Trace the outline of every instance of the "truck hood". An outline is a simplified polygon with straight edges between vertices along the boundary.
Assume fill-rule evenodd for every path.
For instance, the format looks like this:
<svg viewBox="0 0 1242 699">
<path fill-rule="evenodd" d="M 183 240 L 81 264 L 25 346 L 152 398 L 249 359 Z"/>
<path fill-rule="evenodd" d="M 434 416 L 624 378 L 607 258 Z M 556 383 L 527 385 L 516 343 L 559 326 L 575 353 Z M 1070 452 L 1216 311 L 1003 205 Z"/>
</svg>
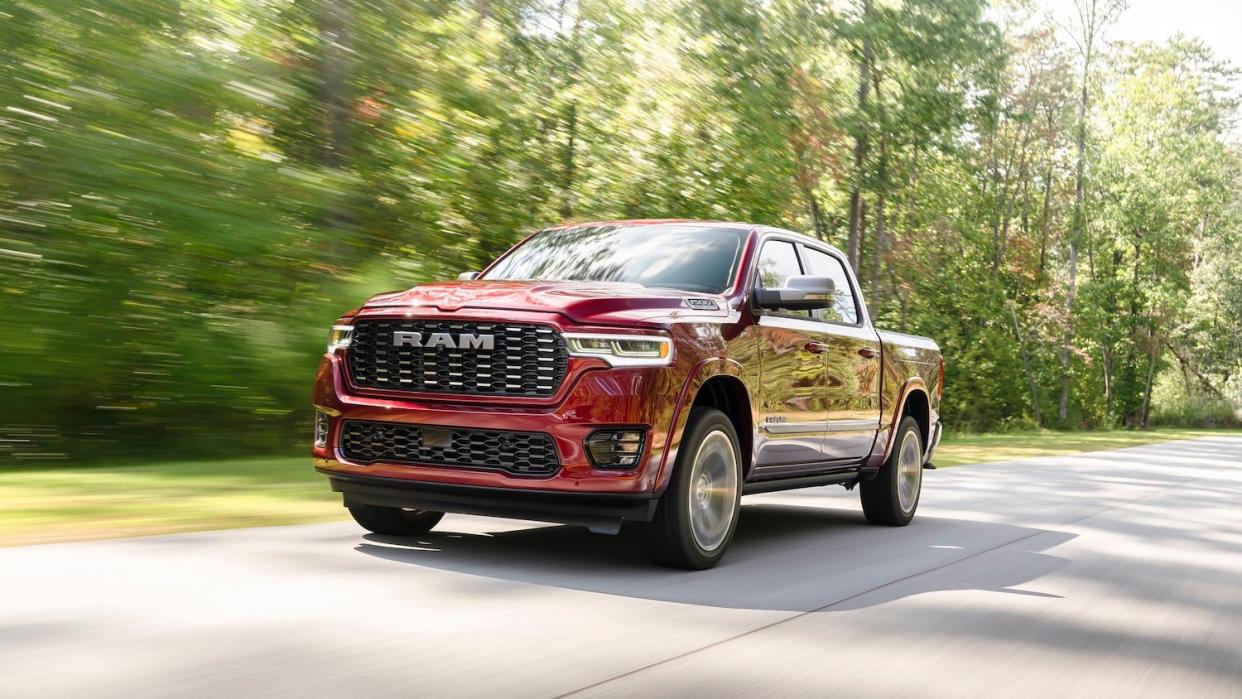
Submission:
<svg viewBox="0 0 1242 699">
<path fill-rule="evenodd" d="M 690 317 L 724 318 L 730 314 L 724 296 L 665 289 L 654 289 L 628 283 L 596 282 L 566 282 L 473 280 L 423 284 L 404 291 L 380 294 L 368 300 L 364 307 L 370 309 L 390 308 L 413 309 L 431 307 L 443 312 L 452 312 L 463 308 L 529 311 L 558 313 L 579 324 L 631 325 L 677 321 Z"/>
</svg>

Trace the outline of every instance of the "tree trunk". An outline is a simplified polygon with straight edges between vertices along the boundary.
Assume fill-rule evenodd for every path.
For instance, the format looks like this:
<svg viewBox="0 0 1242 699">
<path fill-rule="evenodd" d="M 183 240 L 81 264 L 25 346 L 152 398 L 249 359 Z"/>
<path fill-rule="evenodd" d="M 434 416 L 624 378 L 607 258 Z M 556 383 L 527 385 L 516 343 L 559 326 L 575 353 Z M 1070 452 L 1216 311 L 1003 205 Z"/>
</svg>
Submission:
<svg viewBox="0 0 1242 699">
<path fill-rule="evenodd" d="M 1201 256 L 1202 244 L 1207 235 L 1209 220 L 1209 212 L 1205 209 L 1202 214 L 1201 218 L 1199 234 L 1199 239 L 1193 247 L 1192 271 L 1196 271 L 1200 268 L 1202 260 Z"/>
<path fill-rule="evenodd" d="M 1199 381 L 1202 388 L 1205 392 L 1218 398 L 1224 397 L 1222 391 L 1213 384 L 1210 379 L 1201 373 L 1193 364 L 1190 356 L 1180 351 L 1176 346 L 1166 340 L 1165 345 L 1180 363 L 1184 370 L 1194 374 Z"/>
<path fill-rule="evenodd" d="M 321 157 L 324 164 L 335 169 L 347 166 L 350 154 L 350 132 L 352 97 L 349 90 L 350 78 L 350 45 L 348 3 L 331 0 L 320 0 L 318 18 L 321 53 L 318 61 L 319 84 L 319 100 L 322 106 L 324 137 Z"/>
<path fill-rule="evenodd" d="M 880 193 L 876 204 L 875 227 L 875 247 L 873 254 L 871 276 L 870 301 L 873 315 L 878 314 L 881 301 L 881 272 L 886 244 L 885 221 L 885 209 L 886 199 L 884 193 Z"/>
<path fill-rule="evenodd" d="M 1150 406 L 1150 402 L 1153 383 L 1154 371 L 1159 356 L 1158 349 L 1159 345 L 1156 334 L 1155 320 L 1153 319 L 1149 328 L 1149 341 L 1150 347 L 1148 368 L 1141 415 L 1141 428 L 1145 430 L 1149 427 Z"/>
<path fill-rule="evenodd" d="M 859 65 L 859 76 L 857 94 L 857 102 L 859 117 L 859 126 L 855 137 L 853 175 L 851 186 L 849 210 L 848 252 L 849 260 L 855 271 L 861 268 L 861 247 L 863 227 L 863 209 L 862 184 L 865 160 L 868 150 L 867 108 L 869 103 L 870 73 L 874 55 L 871 41 L 869 37 L 863 40 L 862 56 Z M 862 24 L 870 23 L 873 11 L 873 0 L 863 0 L 862 5 L 863 11 Z"/>
<path fill-rule="evenodd" d="M 1137 420 L 1137 416 L 1132 414 L 1132 404 L 1129 399 L 1132 398 L 1136 379 L 1136 350 L 1138 346 L 1138 341 L 1135 337 L 1139 312 L 1139 291 L 1141 252 L 1141 234 L 1136 233 L 1131 285 L 1129 297 L 1129 316 L 1127 321 L 1128 333 L 1130 337 L 1123 366 L 1126 370 L 1126 383 L 1122 386 L 1126 400 L 1125 404 L 1126 410 L 1125 420 L 1131 427 Z M 1114 266 L 1118 265 L 1121 260 L 1118 252 L 1114 259 Z M 1115 269 L 1108 274 L 1115 274 Z"/>
<path fill-rule="evenodd" d="M 1047 264 L 1047 247 L 1049 235 L 1050 212 L 1051 196 L 1054 172 L 1052 159 L 1049 158 L 1044 185 L 1043 200 L 1040 218 L 1040 250 L 1037 282 L 1042 286 Z"/>
<path fill-rule="evenodd" d="M 1106 343 L 1102 343 L 1101 354 L 1102 352 L 1102 365 L 1106 410 L 1106 415 L 1110 415 L 1112 411 L 1113 393 L 1112 389 L 1113 381 L 1113 353 Z"/>
<path fill-rule="evenodd" d="M 1003 261 L 1008 246 L 1009 234 L 1014 203 L 1018 196 L 1018 192 L 1022 192 L 1026 184 L 1027 166 L 1027 157 L 1029 142 L 1028 130 L 1024 128 L 1021 149 L 1018 161 L 1018 179 L 1021 184 L 1014 193 L 1010 193 L 1011 179 L 1007 173 L 1006 177 L 1005 194 L 1006 202 L 1003 208 L 1002 218 L 993 265 L 994 272 L 999 269 Z"/>
<path fill-rule="evenodd" d="M 319 53 L 314 64 L 317 82 L 315 86 L 320 112 L 319 157 L 321 164 L 329 168 L 343 170 L 349 167 L 351 156 L 351 142 L 350 135 L 354 97 L 351 89 L 350 4 L 334 0 L 319 0 L 315 7 L 318 32 Z M 354 220 L 348 201 L 340 196 L 327 199 L 316 215 L 316 226 L 326 230 L 341 231 L 350 227 Z M 338 237 L 331 244 L 335 249 L 344 245 L 344 238 Z"/>
<path fill-rule="evenodd" d="M 860 234 L 862 211 L 864 204 L 859 186 L 854 184 L 850 195 L 849 214 L 848 255 L 850 263 L 853 268 L 858 269 L 861 256 L 860 241 Z M 855 151 L 856 173 L 861 170 L 861 158 L 857 143 Z M 865 144 L 862 149 L 865 151 Z"/>
<path fill-rule="evenodd" d="M 492 13 L 491 0 L 474 0 L 473 4 L 476 14 L 476 23 L 481 23 L 491 18 Z"/>
<path fill-rule="evenodd" d="M 573 187 L 575 179 L 575 162 L 577 114 L 577 103 L 571 103 L 567 108 L 566 122 L 567 138 L 563 153 L 562 201 L 560 209 L 560 214 L 564 220 L 572 219 L 574 208 L 574 198 Z"/>
<path fill-rule="evenodd" d="M 803 183 L 803 191 L 808 203 L 809 212 L 816 239 L 827 241 L 827 226 L 823 216 L 822 210 L 816 197 L 813 189 L 809 184 Z"/>
<path fill-rule="evenodd" d="M 562 196 L 560 215 L 565 220 L 572 219 L 574 212 L 574 187 L 576 176 L 576 150 L 578 115 L 578 102 L 572 99 L 565 109 L 565 117 L 566 140 L 562 153 L 562 180 L 561 184 Z M 578 82 L 581 65 L 580 38 L 580 22 L 576 14 L 572 24 L 567 86 L 572 89 Z M 563 27 L 567 4 L 562 0 L 560 7 L 560 21 Z"/>
<path fill-rule="evenodd" d="M 859 220 L 859 224 L 862 230 L 866 231 L 868 212 L 868 207 L 865 200 L 860 203 Z M 854 272 L 857 274 L 860 268 L 856 267 Z M 860 251 L 860 257 L 861 255 L 861 249 Z"/>
<path fill-rule="evenodd" d="M 870 287 L 872 315 L 878 315 L 882 299 L 881 286 L 881 273 L 887 245 L 886 238 L 886 208 L 888 191 L 887 170 L 888 163 L 887 134 L 882 134 L 880 140 L 877 179 L 877 195 L 874 244 Z M 872 71 L 875 102 L 882 115 L 883 107 L 880 76 L 879 71 Z"/>
<path fill-rule="evenodd" d="M 1189 368 L 1183 359 L 1175 354 L 1175 356 L 1179 362 L 1180 372 L 1182 376 L 1185 395 L 1188 400 L 1192 397 L 1194 391 L 1191 380 Z"/>
<path fill-rule="evenodd" d="M 1070 240 L 1070 249 L 1066 306 L 1065 329 L 1060 358 L 1062 372 L 1058 408 L 1058 417 L 1063 422 L 1067 419 L 1071 381 L 1070 370 L 1071 348 L 1073 337 L 1073 314 L 1077 283 L 1079 244 L 1085 224 L 1084 200 L 1085 188 L 1085 147 L 1089 98 L 1089 81 L 1095 28 L 1092 20 L 1086 35 L 1084 45 L 1084 60 L 1077 118 L 1075 184 L 1075 195 Z M 1094 20 L 1094 1 L 1091 13 Z"/>
<path fill-rule="evenodd" d="M 1013 325 L 1014 335 L 1019 348 L 1023 366 L 1028 382 L 1034 418 L 1037 426 L 1042 424 L 1037 384 L 1032 370 L 1028 352 L 1022 336 L 1014 304 L 1010 303 L 1009 308 Z"/>
<path fill-rule="evenodd" d="M 995 273 L 998 269 L 1004 254 L 1005 238 L 1008 232 L 1008 222 L 1012 207 L 1011 188 L 1013 184 L 1015 154 L 1021 149 L 1020 162 L 1025 162 L 1028 128 L 1024 125 L 1011 144 L 1004 162 L 1004 173 L 1002 177 L 999 164 L 994 170 L 992 179 L 999 185 L 999 200 L 995 207 L 995 213 L 992 224 L 993 246 L 992 272 Z"/>
</svg>

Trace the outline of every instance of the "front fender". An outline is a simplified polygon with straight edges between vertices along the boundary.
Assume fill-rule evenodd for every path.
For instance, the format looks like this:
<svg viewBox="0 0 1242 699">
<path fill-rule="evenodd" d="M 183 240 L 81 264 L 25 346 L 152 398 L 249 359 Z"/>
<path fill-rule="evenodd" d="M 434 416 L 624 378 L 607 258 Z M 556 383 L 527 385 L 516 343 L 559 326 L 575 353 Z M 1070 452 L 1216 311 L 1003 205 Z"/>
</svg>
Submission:
<svg viewBox="0 0 1242 699">
<path fill-rule="evenodd" d="M 655 492 L 662 492 L 668 484 L 672 474 L 672 467 L 675 463 L 678 451 L 694 401 L 700 390 L 708 380 L 721 376 L 728 376 L 738 379 L 746 391 L 747 404 L 751 414 L 751 425 L 755 424 L 754 408 L 755 404 L 750 385 L 744 380 L 742 364 L 735 360 L 723 357 L 712 357 L 699 362 L 691 371 L 680 392 L 665 441 L 666 445 L 655 483 Z M 753 454 L 743 454 L 744 462 L 753 463 Z M 747 441 L 753 445 L 754 435 Z"/>
</svg>

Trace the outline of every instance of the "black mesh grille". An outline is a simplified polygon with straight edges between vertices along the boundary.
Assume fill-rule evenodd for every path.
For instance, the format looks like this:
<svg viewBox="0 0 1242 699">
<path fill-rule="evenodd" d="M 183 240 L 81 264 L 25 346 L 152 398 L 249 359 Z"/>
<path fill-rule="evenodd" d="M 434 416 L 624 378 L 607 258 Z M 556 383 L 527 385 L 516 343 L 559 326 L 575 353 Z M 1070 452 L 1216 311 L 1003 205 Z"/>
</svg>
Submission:
<svg viewBox="0 0 1242 699">
<path fill-rule="evenodd" d="M 414 464 L 503 471 L 512 475 L 543 476 L 554 474 L 561 466 L 552 438 L 545 433 L 439 428 L 388 422 L 346 420 L 341 425 L 340 449 L 347 459 L 361 463 L 381 462 Z"/>
<path fill-rule="evenodd" d="M 356 322 L 348 362 L 354 384 L 361 387 L 394 390 L 485 395 L 546 396 L 554 394 L 565 376 L 568 358 L 563 339 L 555 329 L 545 325 L 424 320 L 364 320 Z M 434 333 L 445 333 L 453 345 L 462 343 L 462 335 L 492 337 L 492 349 L 476 348 L 396 346 L 394 334 L 399 333 L 419 333 L 421 344 L 437 344 L 432 337 Z"/>
</svg>

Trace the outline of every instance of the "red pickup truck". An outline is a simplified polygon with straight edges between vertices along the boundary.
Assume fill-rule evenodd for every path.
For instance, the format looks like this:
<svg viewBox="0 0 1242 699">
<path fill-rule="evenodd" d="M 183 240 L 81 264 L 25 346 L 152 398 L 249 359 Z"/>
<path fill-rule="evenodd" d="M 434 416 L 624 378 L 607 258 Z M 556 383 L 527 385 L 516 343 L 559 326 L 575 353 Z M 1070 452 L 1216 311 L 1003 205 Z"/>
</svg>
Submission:
<svg viewBox="0 0 1242 699">
<path fill-rule="evenodd" d="M 576 524 L 615 534 L 624 521 L 642 523 L 648 551 L 658 563 L 696 570 L 720 561 L 736 529 L 741 495 L 830 484 L 859 487 L 864 515 L 878 525 L 906 525 L 917 509 L 923 475 L 942 432 L 938 411 L 943 385 L 943 361 L 934 341 L 877 330 L 872 326 L 854 274 L 839 251 L 813 238 L 776 228 L 736 223 L 662 220 L 603 222 L 542 229 L 476 274 L 376 296 L 336 321 L 314 385 L 314 461 L 361 527 L 384 535 L 426 533 L 447 511 Z"/>
</svg>

